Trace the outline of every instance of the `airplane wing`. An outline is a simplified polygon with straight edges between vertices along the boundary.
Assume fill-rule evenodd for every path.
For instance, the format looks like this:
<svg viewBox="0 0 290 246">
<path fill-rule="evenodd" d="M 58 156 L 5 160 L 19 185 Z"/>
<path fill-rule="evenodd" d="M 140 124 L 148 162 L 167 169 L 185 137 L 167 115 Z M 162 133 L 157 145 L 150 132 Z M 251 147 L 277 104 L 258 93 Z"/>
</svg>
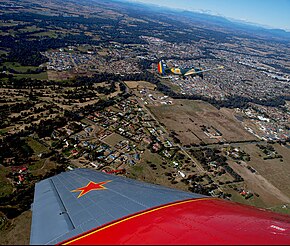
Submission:
<svg viewBox="0 0 290 246">
<path fill-rule="evenodd" d="M 34 201 L 32 207 L 32 221 L 30 243 L 37 244 L 180 244 L 288 244 L 290 240 L 290 216 L 282 215 L 231 202 L 165 187 L 107 174 L 88 169 L 76 169 L 71 171 L 65 172 L 37 183 L 35 188 Z"/>
<path fill-rule="evenodd" d="M 188 71 L 188 72 L 183 75 L 185 76 L 192 75 L 206 72 L 214 70 L 222 69 L 225 67 L 223 66 L 218 66 L 220 67 L 208 69 L 199 71 L 195 71 L 195 69 L 192 69 Z"/>
</svg>

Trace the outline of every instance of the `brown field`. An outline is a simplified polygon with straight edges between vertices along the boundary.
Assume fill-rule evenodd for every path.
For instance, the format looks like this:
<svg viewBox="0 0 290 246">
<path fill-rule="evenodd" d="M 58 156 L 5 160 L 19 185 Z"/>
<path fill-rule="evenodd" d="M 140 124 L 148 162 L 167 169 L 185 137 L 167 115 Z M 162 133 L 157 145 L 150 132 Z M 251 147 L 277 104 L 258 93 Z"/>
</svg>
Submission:
<svg viewBox="0 0 290 246">
<path fill-rule="evenodd" d="M 290 152 L 288 148 L 284 146 L 277 144 L 273 145 L 278 154 L 283 155 L 283 163 L 278 159 L 262 160 L 264 155 L 260 149 L 254 145 L 246 145 L 241 148 L 251 156 L 251 160 L 248 164 L 257 170 L 258 173 L 264 177 L 273 185 L 283 192 L 290 199 L 290 160 Z M 260 158 L 259 154 L 262 156 Z"/>
<path fill-rule="evenodd" d="M 114 133 L 110 135 L 103 139 L 103 141 L 111 146 L 114 146 L 121 141 L 127 139 L 122 136 L 116 133 Z"/>
<path fill-rule="evenodd" d="M 285 204 L 290 203 L 290 198 L 283 193 L 276 187 L 266 178 L 259 174 L 255 174 L 246 168 L 234 162 L 229 162 L 230 166 L 244 178 L 244 183 L 242 187 L 240 187 L 252 192 L 259 194 L 259 198 L 255 197 L 255 199 L 248 199 L 249 204 L 259 207 L 270 207 Z"/>
<path fill-rule="evenodd" d="M 236 141 L 255 140 L 256 138 L 245 130 L 241 124 L 233 115 L 230 110 L 219 110 L 206 102 L 185 100 L 174 100 L 174 105 L 150 106 L 151 111 L 158 119 L 162 123 L 166 126 L 168 130 L 173 130 L 177 133 L 180 140 L 184 145 L 191 144 L 200 144 L 202 141 L 207 144 L 212 143 L 216 143 L 220 141 Z M 211 138 L 204 133 L 201 128 L 202 125 L 212 128 L 213 127 L 222 133 L 222 136 L 218 138 Z"/>
<path fill-rule="evenodd" d="M 51 80 L 66 80 L 70 78 L 73 78 L 74 77 L 72 73 L 66 71 L 60 72 L 49 70 L 47 72 L 48 79 Z"/>
<path fill-rule="evenodd" d="M 6 244 L 13 245 L 29 245 L 30 235 L 31 220 L 32 216 L 32 212 L 29 210 L 23 213 L 11 221 L 10 220 L 11 224 L 8 229 L 4 231 L 0 231 L 0 245 L 8 245 Z"/>
<path fill-rule="evenodd" d="M 249 154 L 251 159 L 248 163 L 242 161 L 240 165 L 232 160 L 228 160 L 229 165 L 239 174 L 244 178 L 244 182 L 240 183 L 234 184 L 235 187 L 244 189 L 258 195 L 255 195 L 251 198 L 247 200 L 242 197 L 239 193 L 228 187 L 228 185 L 223 186 L 223 190 L 232 194 L 232 200 L 238 202 L 258 207 L 271 209 L 271 210 L 282 213 L 290 214 L 290 189 L 289 185 L 290 169 L 290 154 L 288 148 L 274 143 L 274 147 L 277 152 L 283 156 L 283 162 L 278 159 L 265 160 L 262 158 L 266 155 L 254 144 L 241 144 L 239 148 Z M 257 172 L 253 174 L 246 166 L 252 166 Z M 283 207 L 283 205 L 287 205 L 287 207 Z"/>
<path fill-rule="evenodd" d="M 125 81 L 126 85 L 131 89 L 136 89 L 140 90 L 144 88 L 152 90 L 155 90 L 156 86 L 156 85 L 153 84 L 145 81 Z"/>
</svg>

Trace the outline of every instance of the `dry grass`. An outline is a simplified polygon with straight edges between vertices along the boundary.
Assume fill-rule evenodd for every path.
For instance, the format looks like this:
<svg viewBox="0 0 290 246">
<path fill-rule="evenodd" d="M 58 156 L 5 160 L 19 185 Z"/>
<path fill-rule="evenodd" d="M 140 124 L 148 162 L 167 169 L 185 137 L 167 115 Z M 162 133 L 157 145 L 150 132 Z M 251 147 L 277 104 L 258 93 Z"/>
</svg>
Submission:
<svg viewBox="0 0 290 246">
<path fill-rule="evenodd" d="M 279 154 L 283 156 L 283 163 L 278 159 L 262 160 L 264 155 L 261 150 L 257 147 L 253 145 L 246 145 L 243 149 L 251 156 L 251 160 L 249 163 L 249 165 L 256 169 L 258 172 L 260 174 L 286 195 L 290 198 L 290 187 L 289 183 L 290 179 L 289 180 L 290 174 L 290 152 L 288 148 L 278 144 L 274 144 L 274 148 Z"/>
<path fill-rule="evenodd" d="M 156 87 L 157 86 L 153 84 L 145 81 L 125 81 L 126 85 L 131 89 L 136 89 L 140 90 L 145 88 L 146 89 L 154 90 Z"/>
<path fill-rule="evenodd" d="M 151 106 L 150 109 L 154 115 L 158 118 L 159 121 L 166 125 L 169 130 L 174 130 L 178 135 L 178 137 L 184 145 L 189 144 L 200 144 L 202 141 L 208 144 L 211 143 L 216 143 L 220 141 L 231 141 L 252 140 L 257 139 L 245 130 L 244 129 L 240 122 L 238 122 L 232 114 L 227 111 L 219 110 L 207 103 L 200 101 L 178 100 L 174 100 L 174 105 Z M 201 128 L 202 125 L 211 128 L 213 127 L 222 133 L 222 137 L 218 138 L 211 138 L 205 134 Z"/>
<path fill-rule="evenodd" d="M 114 133 L 110 135 L 103 139 L 103 141 L 112 146 L 114 146 L 121 141 L 127 139 L 125 138 L 120 135 L 116 133 Z"/>
<path fill-rule="evenodd" d="M 158 154 L 150 152 L 147 148 L 143 155 L 141 162 L 138 164 L 133 166 L 128 169 L 129 173 L 128 177 L 149 183 L 157 184 L 171 188 L 177 189 L 185 191 L 188 191 L 188 186 L 183 183 L 184 182 L 179 182 L 175 184 L 172 184 L 171 182 L 165 174 L 167 172 L 174 173 L 175 171 L 172 165 L 169 163 L 162 165 L 162 160 L 160 156 Z M 154 164 L 157 166 L 154 168 L 149 165 Z M 161 167 L 163 166 L 164 168 Z"/>
<path fill-rule="evenodd" d="M 22 214 L 9 222 L 11 222 L 11 225 L 4 231 L 0 231 L 1 234 L 0 239 L 0 245 L 29 245 L 30 237 L 31 222 L 32 216 L 32 212 L 30 211 L 26 211 Z"/>
</svg>

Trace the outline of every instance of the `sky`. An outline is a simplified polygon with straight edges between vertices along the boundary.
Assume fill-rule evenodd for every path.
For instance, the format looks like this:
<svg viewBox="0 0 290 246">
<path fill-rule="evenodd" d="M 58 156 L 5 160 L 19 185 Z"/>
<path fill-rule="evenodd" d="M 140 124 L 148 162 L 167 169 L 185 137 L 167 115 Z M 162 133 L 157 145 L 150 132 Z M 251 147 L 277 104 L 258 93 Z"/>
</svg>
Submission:
<svg viewBox="0 0 290 246">
<path fill-rule="evenodd" d="M 184 9 L 194 11 L 208 11 L 209 14 L 220 15 L 226 17 L 249 22 L 259 24 L 265 27 L 284 29 L 285 30 L 290 31 L 290 0 L 128 0 L 134 2 L 140 2 L 159 5 L 173 8 Z"/>
</svg>

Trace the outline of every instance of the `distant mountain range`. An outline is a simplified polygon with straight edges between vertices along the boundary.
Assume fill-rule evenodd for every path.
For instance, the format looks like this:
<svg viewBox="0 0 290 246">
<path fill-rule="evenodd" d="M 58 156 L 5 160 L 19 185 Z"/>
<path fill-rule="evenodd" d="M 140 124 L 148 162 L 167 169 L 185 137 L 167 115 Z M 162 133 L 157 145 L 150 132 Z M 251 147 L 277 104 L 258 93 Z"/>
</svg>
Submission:
<svg viewBox="0 0 290 246">
<path fill-rule="evenodd" d="M 193 20 L 198 21 L 202 21 L 207 22 L 212 24 L 230 28 L 230 29 L 234 29 L 243 31 L 249 34 L 254 34 L 252 35 L 259 36 L 273 38 L 278 38 L 289 39 L 290 42 L 290 32 L 284 31 L 286 30 L 278 29 L 266 28 L 258 25 L 258 24 L 241 21 L 237 20 L 229 19 L 225 17 L 208 14 L 189 11 L 180 11 L 180 13 L 184 16 L 186 16 Z"/>
<path fill-rule="evenodd" d="M 224 28 L 243 34 L 268 39 L 272 39 L 284 41 L 290 41 L 290 32 L 280 29 L 266 28 L 258 24 L 248 22 L 244 21 L 231 19 L 226 17 L 211 14 L 206 11 L 197 12 L 177 9 L 151 4 L 147 4 L 138 2 L 134 2 L 130 0 L 113 0 L 113 1 L 130 5 L 136 8 L 143 8 L 143 10 L 146 5 L 146 11 L 150 10 L 154 12 L 165 13 L 182 17 L 186 17 L 193 22 L 198 23 L 205 25 L 212 25 Z"/>
</svg>

